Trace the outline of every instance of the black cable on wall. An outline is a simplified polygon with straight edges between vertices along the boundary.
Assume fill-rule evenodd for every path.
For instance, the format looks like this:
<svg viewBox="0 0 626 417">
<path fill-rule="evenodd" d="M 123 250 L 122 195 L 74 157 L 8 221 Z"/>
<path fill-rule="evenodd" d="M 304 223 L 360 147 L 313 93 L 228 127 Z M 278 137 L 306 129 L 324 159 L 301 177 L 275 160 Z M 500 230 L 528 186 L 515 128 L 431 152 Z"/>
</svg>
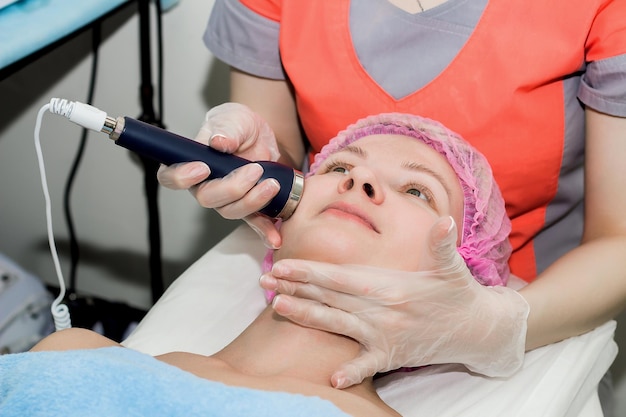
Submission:
<svg viewBox="0 0 626 417">
<path fill-rule="evenodd" d="M 67 179 L 65 184 L 63 205 L 66 223 L 68 231 L 70 250 L 70 267 L 68 291 L 70 295 L 75 294 L 77 286 L 77 269 L 80 256 L 80 250 L 75 228 L 71 206 L 71 198 L 72 190 L 79 167 L 83 157 L 87 141 L 88 129 L 83 129 L 78 147 Z M 86 103 L 93 104 L 96 83 L 99 52 L 99 48 L 101 44 L 101 25 L 99 21 L 95 22 L 91 30 L 92 40 L 92 52 L 93 56 L 91 70 L 88 93 Z"/>
</svg>

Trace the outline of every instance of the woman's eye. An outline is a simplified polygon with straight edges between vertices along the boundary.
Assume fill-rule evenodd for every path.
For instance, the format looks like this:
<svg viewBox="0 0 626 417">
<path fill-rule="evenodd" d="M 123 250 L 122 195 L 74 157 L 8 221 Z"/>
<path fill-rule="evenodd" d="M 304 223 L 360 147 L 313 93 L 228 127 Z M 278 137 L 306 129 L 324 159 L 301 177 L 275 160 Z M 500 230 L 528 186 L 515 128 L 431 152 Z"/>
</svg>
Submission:
<svg viewBox="0 0 626 417">
<path fill-rule="evenodd" d="M 429 201 L 431 200 L 429 196 L 421 190 L 420 190 L 416 188 L 410 188 L 408 189 L 407 189 L 406 193 L 414 195 L 419 198 L 426 200 L 424 201 Z"/>
<path fill-rule="evenodd" d="M 331 161 L 322 169 L 321 169 L 319 173 L 333 173 L 348 174 L 350 171 L 351 166 L 348 164 L 341 161 Z"/>
<path fill-rule="evenodd" d="M 347 168 L 343 166 L 335 166 L 329 171 L 334 172 L 346 174 L 349 172 L 348 168 Z"/>
</svg>

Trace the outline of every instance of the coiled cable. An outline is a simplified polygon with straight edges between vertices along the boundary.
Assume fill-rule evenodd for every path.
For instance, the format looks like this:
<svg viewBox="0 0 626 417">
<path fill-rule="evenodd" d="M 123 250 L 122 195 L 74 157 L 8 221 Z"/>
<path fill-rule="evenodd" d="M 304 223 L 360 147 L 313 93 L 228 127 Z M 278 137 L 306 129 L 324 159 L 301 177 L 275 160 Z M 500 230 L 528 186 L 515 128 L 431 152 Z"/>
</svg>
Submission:
<svg viewBox="0 0 626 417">
<path fill-rule="evenodd" d="M 71 320 L 68 305 L 62 304 L 66 291 L 65 283 L 62 272 L 54 237 L 52 222 L 52 212 L 51 203 L 40 140 L 40 132 L 42 120 L 45 112 L 51 109 L 54 113 L 63 114 L 71 113 L 71 109 L 72 103 L 65 100 L 52 99 L 51 102 L 42 106 L 37 115 L 34 133 L 35 148 L 37 155 L 43 192 L 45 200 L 46 219 L 49 244 L 57 277 L 59 282 L 59 294 L 56 299 L 52 301 L 51 310 L 56 330 L 66 329 L 71 327 Z"/>
</svg>

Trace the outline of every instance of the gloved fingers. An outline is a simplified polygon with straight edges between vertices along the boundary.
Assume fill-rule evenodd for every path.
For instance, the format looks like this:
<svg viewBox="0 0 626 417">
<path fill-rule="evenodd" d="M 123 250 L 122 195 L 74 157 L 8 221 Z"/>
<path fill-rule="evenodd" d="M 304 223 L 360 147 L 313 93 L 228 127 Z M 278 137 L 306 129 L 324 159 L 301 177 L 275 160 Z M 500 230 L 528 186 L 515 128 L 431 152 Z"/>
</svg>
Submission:
<svg viewBox="0 0 626 417">
<path fill-rule="evenodd" d="M 356 384 L 360 383 L 366 378 L 372 376 L 381 370 L 385 368 L 383 361 L 385 356 L 381 351 L 375 353 L 362 350 L 358 357 L 341 365 L 339 369 L 331 376 L 331 384 L 338 389 L 344 389 Z"/>
<path fill-rule="evenodd" d="M 281 247 L 282 243 L 282 238 L 273 220 L 263 215 L 254 213 L 243 218 L 243 219 L 259 236 L 262 240 L 265 246 L 270 249 L 277 249 Z"/>
<path fill-rule="evenodd" d="M 326 331 L 330 331 L 330 324 L 333 320 L 333 316 L 337 316 L 338 311 L 334 311 L 316 301 L 296 298 L 285 294 L 277 294 L 272 301 L 272 307 L 276 313 L 300 325 Z"/>
<path fill-rule="evenodd" d="M 248 191 L 242 198 L 226 204 L 215 209 L 225 218 L 230 219 L 237 219 L 245 217 L 253 212 L 257 212 L 268 204 L 278 193 L 280 189 L 279 183 L 274 179 L 266 179 L 261 182 Z"/>
<path fill-rule="evenodd" d="M 288 319 L 300 325 L 307 327 L 347 336 L 359 341 L 364 338 L 360 337 L 365 334 L 369 340 L 371 336 L 374 331 L 368 324 L 363 322 L 356 316 L 341 310 L 329 307 L 319 302 L 290 296 L 285 294 L 279 294 L 272 300 L 272 306 L 275 312 Z"/>
<path fill-rule="evenodd" d="M 167 188 L 176 190 L 183 189 L 187 189 L 206 180 L 210 173 L 210 169 L 205 163 L 197 161 L 185 163 L 175 164 L 170 166 L 162 165 L 159 168 L 157 172 L 157 178 L 160 184 Z"/>
<path fill-rule="evenodd" d="M 442 305 L 454 309 L 467 310 L 464 305 L 474 300 L 476 287 L 483 288 L 474 281 L 462 258 L 458 255 L 459 266 L 453 270 L 443 271 L 438 270 L 414 272 L 390 270 L 358 265 L 339 265 L 303 260 L 286 259 L 276 262 L 271 270 L 272 286 L 263 284 L 264 288 L 282 293 L 315 300 L 329 306 L 363 316 L 370 315 L 365 320 L 380 327 L 392 327 L 397 328 L 412 320 L 416 323 L 427 319 L 434 305 Z"/>
<path fill-rule="evenodd" d="M 319 302 L 331 307 L 352 313 L 367 310 L 372 307 L 372 302 L 366 299 L 341 292 L 339 292 L 315 285 L 307 283 L 284 280 L 276 278 L 271 272 L 263 275 L 260 280 L 261 287 L 267 290 L 282 294 L 290 295 L 302 299 L 306 299 Z"/>
<path fill-rule="evenodd" d="M 263 274 L 260 279 L 260 284 L 262 288 L 266 290 L 288 295 L 295 296 L 302 298 L 308 298 L 317 301 L 315 296 L 311 297 L 310 293 L 306 296 L 307 291 L 300 291 L 301 287 L 309 286 L 305 283 L 288 281 L 276 278 L 271 272 Z"/>
<path fill-rule="evenodd" d="M 280 156 L 274 133 L 266 122 L 258 115 L 246 106 L 238 103 L 224 103 L 211 109 L 206 113 L 205 121 L 195 139 L 223 152 L 234 153 L 244 158 L 255 161 L 262 160 L 269 160 L 276 161 Z"/>
<path fill-rule="evenodd" d="M 377 291 L 380 286 L 386 286 L 384 279 L 385 273 L 389 271 L 383 269 L 353 265 L 341 265 L 305 260 L 287 259 L 276 262 L 272 269 L 272 273 L 275 278 L 293 282 L 308 283 L 318 287 L 356 296 L 367 298 Z"/>
<path fill-rule="evenodd" d="M 442 279 L 430 271 L 422 272 L 402 271 L 359 265 L 338 265 L 304 260 L 287 259 L 276 262 L 271 271 L 272 278 L 276 281 L 275 288 L 278 292 L 294 295 L 300 297 L 314 299 L 335 308 L 354 313 L 366 312 L 376 308 L 395 305 L 402 306 L 412 301 L 425 299 L 424 293 L 435 287 L 440 287 Z M 419 302 L 411 305 L 422 306 Z"/>
<path fill-rule="evenodd" d="M 303 326 L 313 328 L 347 336 L 357 341 L 367 349 L 373 346 L 385 346 L 386 351 L 390 350 L 384 333 L 379 330 L 380 325 L 388 332 L 398 330 L 397 322 L 403 322 L 398 326 L 403 326 L 405 321 L 402 313 L 375 308 L 371 311 L 366 311 L 354 314 L 349 311 L 331 307 L 323 302 L 308 298 L 301 298 L 279 293 L 273 300 L 272 305 L 277 313 Z M 356 297 L 351 298 L 358 301 Z M 410 331 L 413 329 L 404 329 Z"/>
<path fill-rule="evenodd" d="M 251 206 L 244 210 L 238 212 L 238 217 L 231 218 L 241 218 L 254 212 L 263 207 L 272 197 L 267 198 L 263 201 L 257 201 L 263 199 L 263 195 L 271 194 L 268 188 L 278 188 L 277 182 L 270 180 L 263 181 L 261 186 L 256 184 L 262 174 L 263 170 L 261 166 L 257 164 L 247 164 L 235 170 L 225 177 L 205 182 L 197 185 L 189 190 L 203 207 L 212 208 L 219 208 L 240 200 L 246 198 L 245 203 Z M 254 192 L 250 191 L 257 186 Z"/>
</svg>

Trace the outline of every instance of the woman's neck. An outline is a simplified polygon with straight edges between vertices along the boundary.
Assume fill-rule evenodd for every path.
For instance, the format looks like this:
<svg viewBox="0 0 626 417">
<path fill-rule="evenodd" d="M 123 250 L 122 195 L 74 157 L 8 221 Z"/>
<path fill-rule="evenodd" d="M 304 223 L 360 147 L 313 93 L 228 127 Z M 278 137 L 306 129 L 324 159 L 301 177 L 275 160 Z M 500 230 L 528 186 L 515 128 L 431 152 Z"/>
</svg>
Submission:
<svg viewBox="0 0 626 417">
<path fill-rule="evenodd" d="M 330 377 L 340 364 L 356 357 L 360 348 L 358 343 L 346 337 L 326 332 L 303 327 L 277 315 L 268 306 L 247 329 L 225 348 L 212 356 L 223 361 L 242 373 L 259 376 L 274 376 L 278 375 L 298 378 L 322 385 L 330 386 Z"/>
<path fill-rule="evenodd" d="M 356 357 L 360 350 L 360 345 L 352 339 L 326 332 L 302 327 L 274 313 L 271 307 L 267 307 L 250 326 L 226 347 L 211 357 L 237 373 L 261 378 L 264 389 L 270 387 L 279 390 L 317 396 L 331 401 L 351 415 L 374 416 L 400 416 L 396 412 L 382 401 L 376 392 L 372 378 L 367 378 L 361 383 L 342 390 L 332 389 L 330 379 L 341 364 Z M 225 379 L 218 379 L 228 384 L 237 385 L 241 380 Z M 259 387 L 258 382 L 255 386 L 250 384 L 250 379 L 258 381 L 258 378 L 249 378 L 244 386 Z M 277 386 L 276 381 L 282 381 Z"/>
</svg>

